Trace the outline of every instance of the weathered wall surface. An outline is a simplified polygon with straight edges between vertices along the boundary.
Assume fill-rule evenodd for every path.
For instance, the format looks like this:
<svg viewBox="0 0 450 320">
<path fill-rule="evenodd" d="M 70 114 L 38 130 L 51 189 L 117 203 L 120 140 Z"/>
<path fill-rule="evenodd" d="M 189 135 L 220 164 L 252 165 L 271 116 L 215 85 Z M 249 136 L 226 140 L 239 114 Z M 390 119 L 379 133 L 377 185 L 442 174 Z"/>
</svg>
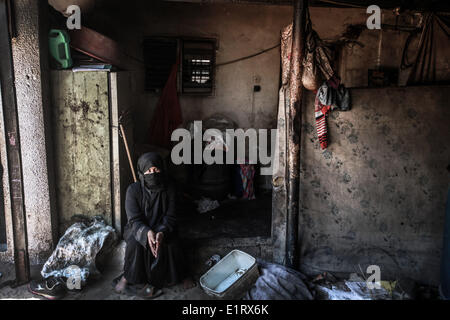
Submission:
<svg viewBox="0 0 450 320">
<path fill-rule="evenodd" d="M 120 1 L 112 0 L 90 14 L 83 16 L 84 22 L 89 26 L 118 41 L 126 53 L 135 58 L 142 60 L 142 40 L 148 36 L 168 36 L 208 37 L 218 38 L 217 64 L 219 64 L 255 53 L 279 43 L 280 30 L 292 21 L 292 6 L 232 4 L 167 3 L 131 0 L 125 8 Z M 216 68 L 215 95 L 208 97 L 181 95 L 180 100 L 185 121 L 204 119 L 215 113 L 221 113 L 235 120 L 240 127 L 271 128 L 276 127 L 280 64 L 280 52 L 278 48 L 257 57 Z M 378 51 L 380 30 L 363 30 L 358 40 L 363 46 L 344 46 L 337 66 L 343 81 L 349 87 L 364 87 L 368 85 L 368 70 L 376 67 L 378 61 L 385 67 L 400 67 L 403 46 L 409 33 L 385 28 L 382 32 L 382 44 L 379 56 Z M 310 11 L 314 29 L 318 32 L 321 38 L 327 41 L 339 40 L 349 24 L 365 24 L 368 16 L 364 9 L 344 9 L 311 7 Z M 144 65 L 129 58 L 127 69 L 132 72 L 136 112 L 135 118 L 137 139 L 144 141 L 147 137 L 148 127 L 158 100 L 159 95 L 144 92 Z M 438 74 L 449 74 L 450 62 L 448 57 L 437 57 Z M 383 23 L 395 26 L 395 17 L 390 10 L 383 11 Z M 412 26 L 417 20 L 411 17 L 398 20 L 400 25 Z M 260 77 L 261 92 L 253 93 L 254 77 Z M 406 70 L 400 76 L 403 82 L 410 70 Z"/>
<path fill-rule="evenodd" d="M 108 72 L 90 72 L 54 71 L 51 74 L 52 85 L 53 127 L 55 143 L 55 163 L 58 211 L 61 235 L 72 222 L 75 215 L 93 216 L 102 215 L 110 225 L 112 221 L 111 186 L 110 128 L 108 84 Z"/>
<path fill-rule="evenodd" d="M 147 36 L 177 36 L 218 38 L 217 64 L 236 59 L 276 45 L 279 41 L 280 29 L 287 24 L 291 16 L 291 8 L 287 6 L 205 5 L 178 3 L 158 3 L 138 1 L 131 1 L 129 9 L 123 8 L 119 3 L 115 6 L 113 1 L 110 6 L 88 18 L 87 24 L 117 40 L 129 55 L 142 59 L 142 41 Z M 184 121 L 203 119 L 215 113 L 221 113 L 233 119 L 243 128 L 254 126 L 258 128 L 272 128 L 276 123 L 276 109 L 278 98 L 280 61 L 278 48 L 255 58 L 217 68 L 214 95 L 209 97 L 182 95 L 180 99 Z M 129 69 L 133 72 L 134 80 L 136 115 L 135 120 L 137 138 L 145 141 L 149 123 L 160 95 L 144 92 L 144 66 L 130 59 Z M 260 77 L 261 92 L 253 93 L 254 79 L 255 75 Z"/>
<path fill-rule="evenodd" d="M 445 141 L 449 139 L 448 126 L 448 87 L 403 88 L 355 89 L 353 93 L 354 109 L 346 113 L 334 112 L 329 119 L 331 146 L 325 154 L 320 151 L 314 127 L 312 95 L 305 107 L 305 126 L 302 156 L 302 203 L 300 232 L 301 236 L 303 269 L 354 272 L 370 264 L 380 264 L 384 276 L 410 276 L 425 282 L 436 283 L 439 265 L 444 202 L 448 183 L 447 162 L 450 154 Z M 286 6 L 187 4 L 129 2 L 129 9 L 123 9 L 117 1 L 110 1 L 109 6 L 88 18 L 89 25 L 120 42 L 127 53 L 142 60 L 142 39 L 146 36 L 156 35 L 206 37 L 217 37 L 219 45 L 217 56 L 218 64 L 257 52 L 279 42 L 280 29 L 292 21 L 292 7 Z M 180 96 L 185 121 L 201 119 L 218 112 L 235 119 L 240 127 L 270 128 L 276 126 L 280 63 L 279 50 L 276 49 L 259 57 L 218 68 L 216 78 L 216 91 L 213 97 Z M 349 87 L 365 87 L 368 83 L 368 69 L 376 68 L 377 62 L 386 67 L 399 67 L 403 48 L 408 34 L 398 30 L 363 30 L 358 40 L 365 46 L 344 47 L 338 66 L 343 82 Z M 323 40 L 339 40 L 349 24 L 365 24 L 368 15 L 361 9 L 342 9 L 310 8 L 314 28 Z M 144 138 L 159 96 L 144 92 L 143 65 L 131 62 L 129 68 L 134 74 L 133 84 L 136 110 L 136 138 Z M 448 56 L 438 57 L 438 75 L 449 74 Z M 252 94 L 254 75 L 261 76 L 261 93 Z M 383 23 L 394 25 L 396 20 L 391 11 L 384 11 Z M 413 18 L 400 21 L 402 25 L 413 25 Z M 407 71 L 400 74 L 401 84 L 408 75 Z M 378 49 L 381 32 L 382 41 L 380 56 Z M 252 123 L 252 102 L 256 121 Z"/>
<path fill-rule="evenodd" d="M 43 262 L 53 249 L 55 234 L 53 210 L 53 195 L 51 156 L 51 143 L 47 144 L 49 139 L 48 112 L 48 85 L 47 76 L 48 68 L 46 62 L 46 34 L 41 34 L 41 6 L 38 1 L 24 0 L 14 0 L 18 36 L 12 43 L 13 58 L 21 143 L 25 205 L 30 262 L 34 264 Z M 8 238 L 8 249 L 13 249 L 10 214 L 9 191 L 6 187 L 5 198 L 5 206 L 7 210 Z M 4 184 L 8 182 L 7 175 L 4 175 Z M 11 255 L 5 255 L 5 259 L 12 259 Z"/>
<path fill-rule="evenodd" d="M 313 110 L 313 96 L 309 93 L 304 108 L 304 123 L 301 159 L 301 199 L 300 228 L 302 255 L 301 262 L 305 270 L 326 270 L 340 272 L 359 272 L 359 263 L 364 271 L 367 266 L 372 264 L 381 266 L 382 277 L 411 277 L 425 283 L 438 284 L 446 196 L 450 178 L 447 168 L 450 157 L 450 131 L 449 86 L 427 87 L 418 87 L 379 89 L 352 89 L 353 107 L 352 111 L 331 113 L 328 123 L 331 144 L 325 152 L 320 149 L 315 128 Z"/>
</svg>

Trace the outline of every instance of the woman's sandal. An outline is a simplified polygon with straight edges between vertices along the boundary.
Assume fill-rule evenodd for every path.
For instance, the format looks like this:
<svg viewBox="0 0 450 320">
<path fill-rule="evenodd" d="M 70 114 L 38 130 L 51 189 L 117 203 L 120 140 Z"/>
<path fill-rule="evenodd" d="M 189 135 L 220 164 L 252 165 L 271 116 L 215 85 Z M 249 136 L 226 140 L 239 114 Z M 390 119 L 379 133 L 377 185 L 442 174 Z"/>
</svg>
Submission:
<svg viewBox="0 0 450 320">
<path fill-rule="evenodd" d="M 163 291 L 162 290 L 150 285 L 145 285 L 137 294 L 138 297 L 145 299 L 154 299 L 162 295 Z"/>
</svg>

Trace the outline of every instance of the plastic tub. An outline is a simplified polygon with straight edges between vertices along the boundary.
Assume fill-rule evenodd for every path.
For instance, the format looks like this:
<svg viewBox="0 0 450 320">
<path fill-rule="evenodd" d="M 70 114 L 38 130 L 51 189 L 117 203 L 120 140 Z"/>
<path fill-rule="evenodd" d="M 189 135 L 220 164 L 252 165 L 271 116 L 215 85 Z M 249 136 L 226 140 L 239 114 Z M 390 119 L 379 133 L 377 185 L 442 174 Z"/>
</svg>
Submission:
<svg viewBox="0 0 450 320">
<path fill-rule="evenodd" d="M 200 279 L 200 284 L 204 291 L 209 295 L 217 298 L 230 300 L 242 298 L 255 282 L 259 275 L 256 259 L 248 254 L 239 250 L 233 250 L 203 275 Z"/>
</svg>

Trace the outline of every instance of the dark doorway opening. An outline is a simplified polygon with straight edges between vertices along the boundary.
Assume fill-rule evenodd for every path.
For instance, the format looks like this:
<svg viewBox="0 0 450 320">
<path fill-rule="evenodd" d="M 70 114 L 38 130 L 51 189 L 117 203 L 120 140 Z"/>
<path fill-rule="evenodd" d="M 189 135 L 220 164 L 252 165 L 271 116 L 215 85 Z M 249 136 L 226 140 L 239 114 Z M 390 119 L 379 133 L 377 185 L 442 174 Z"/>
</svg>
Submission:
<svg viewBox="0 0 450 320">
<path fill-rule="evenodd" d="M 220 202 L 220 207 L 205 213 L 199 213 L 194 205 L 188 202 L 180 208 L 179 217 L 179 227 L 183 238 L 192 239 L 235 238 L 270 237 L 271 233 L 272 210 L 271 206 L 272 202 L 272 196 L 270 192 L 259 193 L 256 199 L 250 200 L 228 199 Z"/>
<path fill-rule="evenodd" d="M 177 166 L 169 163 L 169 172 L 177 184 L 179 192 L 178 203 L 178 223 L 181 237 L 187 239 L 249 238 L 262 237 L 267 238 L 271 237 L 272 223 L 272 190 L 269 177 L 260 175 L 260 165 L 240 164 L 236 162 L 232 164 L 186 164 Z"/>
</svg>

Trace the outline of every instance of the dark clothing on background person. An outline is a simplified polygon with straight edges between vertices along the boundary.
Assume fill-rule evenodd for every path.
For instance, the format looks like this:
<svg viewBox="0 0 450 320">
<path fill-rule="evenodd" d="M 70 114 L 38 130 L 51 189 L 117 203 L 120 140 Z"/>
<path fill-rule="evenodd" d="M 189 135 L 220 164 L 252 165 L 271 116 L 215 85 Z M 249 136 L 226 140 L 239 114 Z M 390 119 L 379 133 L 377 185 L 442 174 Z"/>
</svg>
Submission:
<svg viewBox="0 0 450 320">
<path fill-rule="evenodd" d="M 124 238 L 127 244 L 125 255 L 124 274 L 125 279 L 131 284 L 140 284 L 147 283 L 158 288 L 168 284 L 174 284 L 180 282 L 183 278 L 182 270 L 183 262 L 177 239 L 176 220 L 176 195 L 174 187 L 167 180 L 163 171 L 163 163 L 161 157 L 155 153 L 147 153 L 140 158 L 137 167 L 140 181 L 129 186 L 126 195 L 125 206 L 128 222 L 124 231 Z M 155 234 L 162 232 L 164 236 L 160 250 L 156 259 L 153 255 L 148 242 L 148 233 L 151 229 Z M 150 167 L 156 167 L 162 172 L 145 175 L 144 174 Z"/>
</svg>

